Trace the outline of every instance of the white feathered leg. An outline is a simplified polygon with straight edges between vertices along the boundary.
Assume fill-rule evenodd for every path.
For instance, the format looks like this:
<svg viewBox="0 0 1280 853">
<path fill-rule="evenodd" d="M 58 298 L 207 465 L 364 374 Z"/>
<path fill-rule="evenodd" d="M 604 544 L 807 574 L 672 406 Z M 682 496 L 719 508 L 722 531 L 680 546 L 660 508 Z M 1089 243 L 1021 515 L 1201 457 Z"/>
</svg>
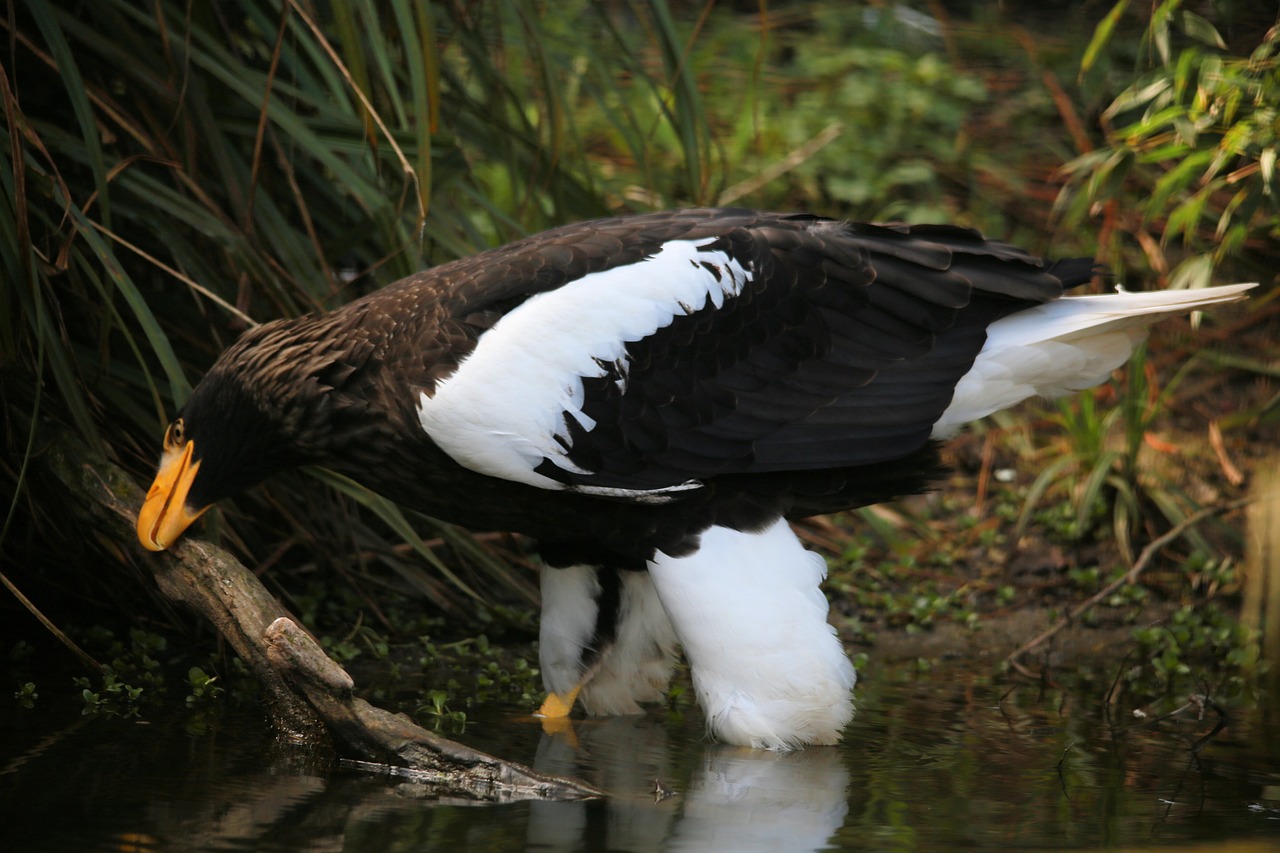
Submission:
<svg viewBox="0 0 1280 853">
<path fill-rule="evenodd" d="M 582 659 L 594 636 L 601 590 L 596 567 L 579 565 L 565 568 L 543 567 L 540 578 L 542 606 L 539 636 L 539 659 L 544 688 L 550 693 L 567 696 L 579 687 L 584 671 Z"/>
<path fill-rule="evenodd" d="M 853 715 L 852 691 L 856 674 L 832 626 L 827 622 L 828 604 L 819 587 L 827 572 L 822 558 L 805 550 L 784 519 L 761 532 L 749 533 L 716 526 L 703 533 L 697 553 L 676 559 L 659 552 L 650 565 L 650 573 L 692 668 L 694 687 L 714 736 L 729 743 L 760 748 L 787 749 L 810 744 L 834 744 Z"/>
<path fill-rule="evenodd" d="M 541 582 L 543 606 L 540 627 L 540 663 L 545 689 L 572 704 L 573 696 L 589 715 L 619 715 L 640 713 L 640 703 L 659 701 L 664 697 L 674 670 L 676 637 L 647 572 L 621 572 L 616 614 L 605 614 L 604 622 L 613 621 L 612 639 L 602 644 L 597 634 L 601 626 L 599 604 L 602 591 L 598 569 L 590 566 L 578 566 L 562 569 L 543 569 Z"/>
</svg>

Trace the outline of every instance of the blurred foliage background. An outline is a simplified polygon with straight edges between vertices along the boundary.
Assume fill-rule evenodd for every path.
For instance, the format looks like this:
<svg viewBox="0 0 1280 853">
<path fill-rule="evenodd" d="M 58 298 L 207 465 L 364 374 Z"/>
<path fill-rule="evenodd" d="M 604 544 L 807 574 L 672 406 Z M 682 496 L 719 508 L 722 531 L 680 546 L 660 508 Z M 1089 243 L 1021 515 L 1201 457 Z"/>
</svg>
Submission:
<svg viewBox="0 0 1280 853">
<path fill-rule="evenodd" d="M 1133 288 L 1255 279 L 1264 283 L 1245 324 L 1180 343 L 1097 403 L 1041 407 L 992 424 L 1038 472 L 1049 455 L 1074 459 L 1027 495 L 1026 523 L 1037 503 L 1077 501 L 1066 537 L 1107 536 L 1112 521 L 1139 540 L 1186 515 L 1198 499 L 1187 493 L 1145 522 L 1138 456 L 1150 405 L 1168 405 L 1156 382 L 1202 345 L 1249 391 L 1232 411 L 1214 411 L 1235 447 L 1275 433 L 1277 201 L 1276 162 L 1280 76 L 1275 5 L 1256 3 L 961 3 L 452 0 L 234 0 L 212 3 L 171 0 L 7 0 L 4 26 L 0 329 L 0 487 L 4 516 L 0 547 L 4 578 L 58 622 L 179 626 L 141 578 L 121 578 L 118 548 L 78 526 L 63 496 L 39 475 L 38 455 L 64 429 L 149 482 L 165 422 L 221 350 L 251 323 L 335 306 L 411 272 L 551 226 L 606 214 L 693 205 L 739 204 L 860 219 L 959 222 L 1052 256 L 1095 253 Z M 361 614 L 390 626 L 392 601 L 470 624 L 534 604 L 537 580 L 522 542 L 499 534 L 470 534 L 409 514 L 321 471 L 280 477 L 210 514 L 204 530 L 266 576 L 290 606 L 313 619 Z M 13 593 L 0 594 L 0 632 L 29 637 L 39 630 Z M 1105 451 L 1108 411 L 1131 406 L 1125 452 Z"/>
</svg>

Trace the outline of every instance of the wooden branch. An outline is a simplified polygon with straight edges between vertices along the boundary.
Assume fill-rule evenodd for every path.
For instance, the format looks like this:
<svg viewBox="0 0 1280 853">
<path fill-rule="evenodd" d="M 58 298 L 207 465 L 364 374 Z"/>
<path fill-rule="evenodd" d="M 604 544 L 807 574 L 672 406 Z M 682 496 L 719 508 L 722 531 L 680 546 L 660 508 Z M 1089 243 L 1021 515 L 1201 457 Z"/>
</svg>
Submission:
<svg viewBox="0 0 1280 853">
<path fill-rule="evenodd" d="M 265 633 L 269 656 L 278 671 L 289 673 L 289 683 L 300 689 L 323 719 L 332 735 L 361 755 L 375 758 L 382 766 L 374 768 L 413 780 L 439 795 L 462 793 L 477 799 L 507 801 L 517 799 L 573 799 L 601 796 L 602 792 L 577 781 L 542 774 L 524 766 L 501 760 L 417 727 L 404 716 L 392 714 L 354 696 L 352 678 L 335 662 L 329 658 L 313 638 L 288 618 L 278 618 Z"/>
<path fill-rule="evenodd" d="M 231 555 L 209 543 L 188 536 L 166 552 L 149 553 L 136 541 L 135 524 L 144 493 L 121 468 L 92 456 L 88 448 L 72 435 L 63 433 L 40 459 L 75 499 L 89 521 L 115 545 L 122 559 L 150 573 L 167 599 L 183 603 L 212 622 L 265 688 L 267 710 L 278 733 L 290 739 L 312 740 L 329 735 L 341 751 L 377 765 L 377 769 L 427 783 L 427 790 L 434 795 L 458 794 L 484 800 L 575 799 L 603 796 L 601 791 L 576 780 L 542 774 L 527 767 L 490 756 L 420 728 L 407 719 L 375 707 L 354 695 L 354 681 L 285 612 L 258 579 Z"/>
</svg>

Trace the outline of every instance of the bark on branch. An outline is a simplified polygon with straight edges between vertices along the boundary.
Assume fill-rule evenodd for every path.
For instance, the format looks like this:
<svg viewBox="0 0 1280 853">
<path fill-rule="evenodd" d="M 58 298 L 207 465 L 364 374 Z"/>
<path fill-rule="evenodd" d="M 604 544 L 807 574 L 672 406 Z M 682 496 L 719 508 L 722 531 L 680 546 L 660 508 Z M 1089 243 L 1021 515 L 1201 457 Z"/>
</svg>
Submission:
<svg viewBox="0 0 1280 853">
<path fill-rule="evenodd" d="M 406 718 L 375 707 L 354 695 L 354 681 L 284 611 L 252 572 L 223 550 L 195 538 L 185 538 L 167 552 L 151 553 L 139 546 L 134 530 L 144 493 L 121 468 L 94 457 L 74 436 L 63 433 L 41 458 L 74 499 L 94 526 L 114 542 L 123 558 L 145 569 L 169 600 L 183 603 L 212 622 L 263 685 L 273 725 L 285 737 L 305 740 L 328 735 L 341 751 L 423 784 L 434 795 L 464 795 L 487 800 L 540 799 L 576 799 L 601 796 L 602 792 L 577 780 L 546 775 L 520 764 L 490 756 L 420 728 Z"/>
</svg>

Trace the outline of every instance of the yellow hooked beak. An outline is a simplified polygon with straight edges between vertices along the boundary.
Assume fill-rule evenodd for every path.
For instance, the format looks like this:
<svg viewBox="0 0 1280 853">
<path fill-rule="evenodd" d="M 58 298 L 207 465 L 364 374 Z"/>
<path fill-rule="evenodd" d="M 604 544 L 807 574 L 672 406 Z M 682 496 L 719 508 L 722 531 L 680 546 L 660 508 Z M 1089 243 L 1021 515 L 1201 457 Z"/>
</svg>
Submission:
<svg viewBox="0 0 1280 853">
<path fill-rule="evenodd" d="M 140 542 L 148 550 L 161 551 L 170 546 L 208 507 L 191 512 L 187 507 L 186 498 L 200 466 L 200 461 L 192 462 L 193 442 L 180 443 L 173 440 L 174 427 L 166 435 L 164 451 L 159 470 L 139 513 L 137 531 Z"/>
</svg>

